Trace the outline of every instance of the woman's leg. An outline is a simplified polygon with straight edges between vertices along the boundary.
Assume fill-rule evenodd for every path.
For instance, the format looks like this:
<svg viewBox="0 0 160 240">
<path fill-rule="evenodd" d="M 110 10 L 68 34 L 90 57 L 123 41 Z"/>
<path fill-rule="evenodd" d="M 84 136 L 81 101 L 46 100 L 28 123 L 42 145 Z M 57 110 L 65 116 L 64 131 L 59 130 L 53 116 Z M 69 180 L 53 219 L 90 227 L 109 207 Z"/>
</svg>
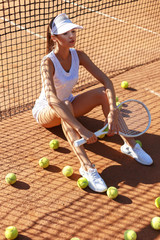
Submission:
<svg viewBox="0 0 160 240">
<path fill-rule="evenodd" d="M 80 162 L 81 166 L 86 170 L 87 170 L 92 167 L 92 164 L 87 155 L 83 146 L 79 147 L 78 148 L 74 147 L 74 141 L 80 138 L 79 134 L 68 124 L 62 120 L 57 116 L 55 112 L 52 108 L 48 106 L 41 111 L 38 118 L 39 122 L 43 127 L 50 128 L 61 124 L 62 122 L 62 127 L 65 135 L 68 141 Z M 98 88 L 84 93 L 77 96 L 72 103 L 72 104 L 67 101 L 66 100 L 66 104 L 75 117 L 83 116 L 85 114 L 89 112 L 94 108 L 99 105 L 102 105 L 103 112 L 106 118 L 108 114 L 108 103 L 107 96 L 106 96 L 104 88 L 102 87 L 103 88 Z"/>
<path fill-rule="evenodd" d="M 65 135 L 68 141 L 76 155 L 79 160 L 82 167 L 87 170 L 92 167 L 92 165 L 87 155 L 83 146 L 79 147 L 78 148 L 74 147 L 74 140 L 76 140 L 80 138 L 79 134 L 68 124 L 64 121 L 60 119 L 52 108 L 48 106 L 49 107 L 44 108 L 39 114 L 38 119 L 40 125 L 46 128 L 50 128 L 62 124 L 62 128 Z M 67 101 L 65 103 L 68 107 L 73 114 L 73 109 L 71 103 Z"/>
<path fill-rule="evenodd" d="M 43 126 L 47 128 L 53 127 L 58 125 L 61 123 L 65 135 L 68 141 L 80 162 L 81 166 L 86 170 L 90 168 L 92 168 L 92 164 L 87 155 L 83 146 L 78 147 L 78 148 L 74 146 L 74 141 L 80 138 L 79 134 L 68 124 L 64 121 L 59 119 L 56 114 L 52 108 L 48 107 L 41 111 L 39 115 L 39 123 Z M 77 96 L 71 104 L 67 100 L 65 103 L 75 117 L 83 116 L 85 114 L 89 112 L 97 106 L 101 105 L 105 118 L 107 117 L 109 110 L 108 100 L 106 95 L 105 90 L 102 86 L 101 88 L 98 88 L 88 91 Z"/>
<path fill-rule="evenodd" d="M 82 94 L 77 96 L 73 102 L 72 104 L 75 117 L 83 116 L 85 114 L 89 112 L 94 108 L 99 105 L 103 106 L 102 107 L 103 113 L 105 117 L 106 118 L 107 118 L 109 111 L 109 105 L 107 96 L 105 92 L 105 90 L 102 86 L 102 88 L 97 88 Z M 136 143 L 135 139 L 133 138 L 128 138 L 121 136 L 124 142 L 125 142 L 131 146 L 132 147 L 134 147 Z"/>
<path fill-rule="evenodd" d="M 136 142 L 134 138 L 129 138 L 121 136 L 122 140 L 123 138 L 124 143 L 126 143 L 132 147 L 133 149 L 136 144 Z"/>
<path fill-rule="evenodd" d="M 76 97 L 73 101 L 72 104 L 74 115 L 75 117 L 79 117 L 84 115 L 89 112 L 96 107 L 101 105 L 102 106 L 102 110 L 105 117 L 106 118 L 107 118 L 109 111 L 109 105 L 108 100 L 104 87 L 100 87 L 83 93 L 77 96 Z"/>
<path fill-rule="evenodd" d="M 83 146 L 77 147 L 74 146 L 74 141 L 80 138 L 79 134 L 72 128 L 69 124 L 62 120 L 61 122 L 62 124 L 62 128 L 65 135 L 68 141 L 74 152 L 79 160 L 82 167 L 86 170 L 89 170 L 87 169 L 92 168 L 92 164 L 87 155 Z M 74 115 L 72 106 L 70 102 L 66 101 L 65 103 Z"/>
<path fill-rule="evenodd" d="M 53 109 L 49 106 L 46 107 L 38 113 L 40 114 L 38 116 L 38 121 L 40 125 L 46 128 L 51 128 L 57 126 L 61 124 L 61 120 L 57 115 Z"/>
<path fill-rule="evenodd" d="M 62 120 L 62 127 L 65 135 L 72 148 L 79 160 L 81 165 L 80 172 L 80 174 L 88 180 L 89 186 L 91 189 L 97 192 L 103 192 L 107 190 L 107 187 L 104 181 L 100 176 L 97 171 L 93 166 L 87 155 L 83 146 L 77 147 L 74 146 L 74 141 L 78 139 L 79 139 L 79 135 L 69 124 Z M 70 102 L 65 102 L 68 107 L 72 113 L 73 114 L 74 114 L 72 106 Z"/>
<path fill-rule="evenodd" d="M 109 108 L 107 96 L 106 96 L 104 88 L 98 88 L 84 93 L 77 96 L 72 103 L 71 103 L 67 101 L 65 102 L 68 107 L 74 116 L 77 117 L 82 116 L 90 111 L 97 106 L 101 105 L 105 117 L 107 117 Z M 90 168 L 92 168 L 92 164 L 87 155 L 83 146 L 77 147 L 74 146 L 74 141 L 80 138 L 79 134 L 68 124 L 66 122 L 62 120 L 62 127 L 65 135 L 72 148 L 80 162 L 81 166 L 86 170 Z"/>
</svg>

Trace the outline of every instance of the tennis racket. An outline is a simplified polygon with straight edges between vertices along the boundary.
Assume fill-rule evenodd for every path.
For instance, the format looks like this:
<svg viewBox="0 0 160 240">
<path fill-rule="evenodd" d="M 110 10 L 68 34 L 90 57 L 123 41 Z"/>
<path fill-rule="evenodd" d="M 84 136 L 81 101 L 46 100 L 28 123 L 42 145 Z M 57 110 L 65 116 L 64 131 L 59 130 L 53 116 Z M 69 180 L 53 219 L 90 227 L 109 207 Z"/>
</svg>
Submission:
<svg viewBox="0 0 160 240">
<path fill-rule="evenodd" d="M 135 100 L 131 99 L 120 103 L 117 107 L 119 109 L 118 114 L 119 135 L 121 135 L 125 137 L 137 137 L 143 134 L 147 131 L 150 126 L 151 122 L 151 116 L 149 111 L 145 104 L 138 100 Z M 108 132 L 108 125 L 107 123 L 104 127 L 94 133 L 97 137 L 101 135 L 109 133 Z M 86 141 L 83 137 L 81 139 L 74 141 L 74 146 L 78 147 L 87 142 Z"/>
</svg>

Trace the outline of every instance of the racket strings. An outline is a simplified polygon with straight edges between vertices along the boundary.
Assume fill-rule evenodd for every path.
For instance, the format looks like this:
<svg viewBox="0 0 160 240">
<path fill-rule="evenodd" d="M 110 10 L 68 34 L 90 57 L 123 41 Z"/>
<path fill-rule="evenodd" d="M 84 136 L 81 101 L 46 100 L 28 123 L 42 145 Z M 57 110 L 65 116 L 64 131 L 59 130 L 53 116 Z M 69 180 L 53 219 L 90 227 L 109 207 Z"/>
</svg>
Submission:
<svg viewBox="0 0 160 240">
<path fill-rule="evenodd" d="M 144 131 L 148 126 L 149 122 L 149 118 L 147 110 L 144 107 L 141 103 L 133 101 L 130 101 L 125 104 L 124 103 L 120 111 L 119 118 L 119 131 L 125 134 L 130 135 L 136 135 Z"/>
</svg>

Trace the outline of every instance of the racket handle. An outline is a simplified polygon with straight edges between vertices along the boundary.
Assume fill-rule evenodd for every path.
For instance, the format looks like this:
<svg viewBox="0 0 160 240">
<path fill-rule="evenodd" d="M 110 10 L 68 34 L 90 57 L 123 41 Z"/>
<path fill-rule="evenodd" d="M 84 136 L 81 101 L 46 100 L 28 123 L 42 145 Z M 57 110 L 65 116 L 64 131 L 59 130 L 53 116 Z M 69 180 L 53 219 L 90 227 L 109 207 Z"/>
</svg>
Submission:
<svg viewBox="0 0 160 240">
<path fill-rule="evenodd" d="M 75 141 L 74 142 L 74 146 L 77 147 L 78 147 L 84 144 L 85 142 L 86 144 L 86 140 L 83 138 L 80 139 Z"/>
</svg>

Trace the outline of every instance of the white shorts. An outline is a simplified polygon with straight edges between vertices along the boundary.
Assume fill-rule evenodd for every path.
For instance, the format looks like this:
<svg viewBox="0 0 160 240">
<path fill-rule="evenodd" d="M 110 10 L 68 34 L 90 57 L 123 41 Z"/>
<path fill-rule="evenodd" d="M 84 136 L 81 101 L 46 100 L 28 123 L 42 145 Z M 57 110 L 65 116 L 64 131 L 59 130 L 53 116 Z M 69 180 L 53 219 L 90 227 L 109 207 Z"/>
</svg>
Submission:
<svg viewBox="0 0 160 240">
<path fill-rule="evenodd" d="M 34 106 L 32 110 L 32 114 L 34 118 L 35 118 L 38 123 L 39 123 L 38 118 L 39 114 L 44 108 L 49 107 L 49 105 L 47 101 L 47 100 L 44 99 L 42 100 L 37 99 Z M 68 97 L 69 98 L 64 100 L 64 101 L 69 100 L 67 101 L 72 102 L 76 97 L 77 96 L 73 96 L 72 94 Z"/>
</svg>

